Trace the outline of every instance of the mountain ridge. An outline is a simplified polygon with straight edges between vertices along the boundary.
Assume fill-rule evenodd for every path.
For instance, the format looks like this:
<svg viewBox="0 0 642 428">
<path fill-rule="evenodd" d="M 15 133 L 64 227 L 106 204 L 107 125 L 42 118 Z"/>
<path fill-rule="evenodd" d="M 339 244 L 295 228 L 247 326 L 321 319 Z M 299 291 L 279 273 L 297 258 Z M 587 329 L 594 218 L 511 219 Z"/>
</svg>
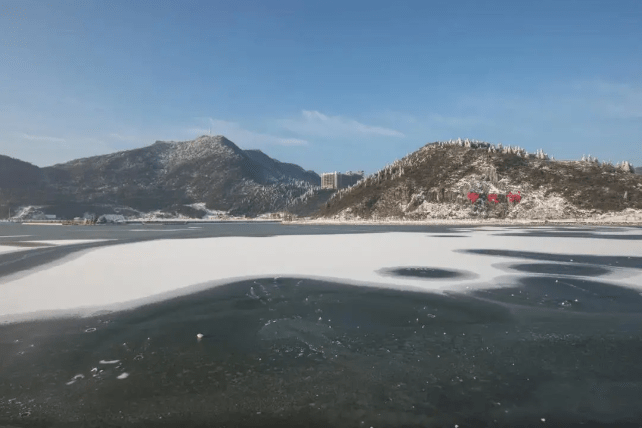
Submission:
<svg viewBox="0 0 642 428">
<path fill-rule="evenodd" d="M 253 216 L 281 211 L 316 218 L 396 219 L 419 220 L 435 218 L 496 218 L 500 219 L 583 218 L 596 213 L 642 210 L 642 167 L 634 168 L 627 162 L 615 165 L 588 156 L 579 161 L 557 161 L 540 151 L 529 153 L 522 148 L 462 139 L 428 144 L 372 174 L 351 187 L 337 192 L 320 188 L 320 176 L 295 164 L 278 161 L 257 149 L 244 150 L 223 136 L 203 136 L 187 141 L 158 141 L 145 147 L 73 160 L 43 168 L 0 154 L 0 217 L 4 217 L 8 207 L 31 205 L 47 205 L 47 212 L 69 217 L 79 216 L 85 211 L 109 214 L 122 212 L 135 217 L 154 210 L 168 216 L 183 215 L 201 217 L 213 212 Z M 521 202 L 511 202 L 510 193 L 520 195 Z M 477 193 L 479 200 L 470 199 L 468 193 Z"/>
<path fill-rule="evenodd" d="M 32 177 L 30 184 L 23 189 L 9 194 L 0 193 L 1 200 L 13 204 L 49 205 L 51 211 L 61 211 L 63 206 L 75 203 L 90 205 L 94 209 L 98 206 L 122 206 L 141 211 L 149 211 L 204 202 L 208 209 L 224 211 L 239 215 L 254 215 L 284 209 L 290 201 L 320 184 L 320 177 L 313 171 L 306 171 L 298 165 L 280 162 L 261 152 L 245 151 L 223 136 L 203 136 L 192 140 L 176 142 L 157 141 L 149 146 L 102 155 L 77 159 L 42 168 L 26 163 L 11 163 L 20 166 L 15 172 L 17 176 L 24 175 Z M 0 182 L 0 188 L 4 188 L 10 181 L 6 178 Z"/>
</svg>

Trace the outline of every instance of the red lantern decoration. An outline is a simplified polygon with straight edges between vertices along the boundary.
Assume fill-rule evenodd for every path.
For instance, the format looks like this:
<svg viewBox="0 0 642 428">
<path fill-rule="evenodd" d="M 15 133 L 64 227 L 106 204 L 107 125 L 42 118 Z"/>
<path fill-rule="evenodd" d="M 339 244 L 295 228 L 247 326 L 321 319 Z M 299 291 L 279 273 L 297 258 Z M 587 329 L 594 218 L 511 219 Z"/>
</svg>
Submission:
<svg viewBox="0 0 642 428">
<path fill-rule="evenodd" d="M 518 194 L 514 194 L 511 192 L 509 192 L 509 194 L 507 196 L 510 202 L 515 202 L 519 203 L 521 200 L 521 193 L 522 192 L 518 191 Z"/>
<path fill-rule="evenodd" d="M 469 192 L 467 196 L 469 200 L 470 200 L 473 205 L 479 197 L 479 193 Z"/>
</svg>

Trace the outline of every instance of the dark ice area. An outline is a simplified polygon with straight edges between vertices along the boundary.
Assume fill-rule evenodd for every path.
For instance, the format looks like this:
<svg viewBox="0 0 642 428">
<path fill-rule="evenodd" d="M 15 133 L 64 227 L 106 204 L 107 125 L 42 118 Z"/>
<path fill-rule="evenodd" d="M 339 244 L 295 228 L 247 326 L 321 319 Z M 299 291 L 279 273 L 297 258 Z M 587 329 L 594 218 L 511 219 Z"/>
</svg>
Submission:
<svg viewBox="0 0 642 428">
<path fill-rule="evenodd" d="M 379 273 L 384 275 L 404 277 L 427 278 L 435 279 L 458 278 L 470 276 L 470 273 L 468 273 L 452 270 L 427 267 L 405 267 L 401 268 L 389 268 L 380 270 Z"/>
<path fill-rule="evenodd" d="M 474 291 L 476 295 L 514 305 L 536 306 L 544 308 L 552 308 L 586 312 L 610 314 L 624 312 L 642 314 L 642 295 L 639 291 L 622 287 L 608 283 L 577 278 L 546 276 L 532 276 L 518 279 L 516 286 Z"/>
<path fill-rule="evenodd" d="M 610 240 L 642 240 L 642 235 L 638 234 L 618 234 L 594 233 L 598 231 L 589 230 L 583 231 L 555 230 L 542 230 L 530 229 L 523 232 L 502 232 L 494 234 L 497 236 L 516 236 L 521 237 L 560 238 L 584 238 Z"/>
<path fill-rule="evenodd" d="M 525 278 L 512 290 L 486 292 L 475 295 L 419 293 L 353 286 L 298 278 L 268 278 L 240 282 L 124 312 L 95 314 L 92 318 L 33 322 L 0 326 L 0 424 L 24 427 L 69 427 L 92 426 L 148 427 L 210 426 L 215 427 L 487 427 L 544 426 L 575 427 L 632 427 L 642 420 L 642 364 L 641 299 L 621 288 L 601 283 L 563 279 L 573 286 L 558 285 L 553 278 Z M 559 303 L 580 297 L 580 302 L 567 307 Z M 523 297 L 515 298 L 506 293 L 520 289 Z"/>
<path fill-rule="evenodd" d="M 642 257 L 634 255 L 630 256 L 608 256 L 596 255 L 574 254 L 561 254 L 534 252 L 514 250 L 488 249 L 461 249 L 454 252 L 492 256 L 509 257 L 542 261 L 590 264 L 602 266 L 608 266 L 620 268 L 642 269 Z"/>
<path fill-rule="evenodd" d="M 608 274 L 613 271 L 605 268 L 590 265 L 557 263 L 524 263 L 522 264 L 515 264 L 508 266 L 511 269 L 522 272 L 527 273 L 566 275 L 597 276 Z"/>
</svg>

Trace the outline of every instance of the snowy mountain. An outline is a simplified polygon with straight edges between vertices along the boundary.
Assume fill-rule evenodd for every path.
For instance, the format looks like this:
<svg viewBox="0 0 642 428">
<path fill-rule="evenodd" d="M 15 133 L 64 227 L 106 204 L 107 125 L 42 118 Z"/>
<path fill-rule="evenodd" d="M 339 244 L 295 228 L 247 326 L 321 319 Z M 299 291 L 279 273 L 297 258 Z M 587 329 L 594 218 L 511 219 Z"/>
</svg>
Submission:
<svg viewBox="0 0 642 428">
<path fill-rule="evenodd" d="M 257 150 L 243 150 L 223 136 L 203 136 L 194 140 L 181 142 L 157 142 L 147 147 L 76 160 L 46 168 L 40 168 L 15 160 L 11 163 L 13 170 L 20 168 L 19 175 L 27 180 L 16 179 L 14 174 L 0 175 L 0 188 L 4 189 L 13 183 L 22 183 L 22 187 L 12 193 L 12 204 L 48 205 L 51 212 L 57 215 L 60 210 L 69 211 L 69 207 L 76 205 L 75 211 L 88 210 L 99 213 L 121 213 L 108 207 L 130 207 L 132 212 L 145 212 L 169 208 L 190 211 L 190 208 L 179 208 L 190 204 L 204 203 L 207 209 L 224 211 L 234 215 L 254 215 L 283 209 L 294 199 L 320 184 L 320 177 L 312 171 L 306 171 L 296 165 L 279 162 Z"/>
<path fill-rule="evenodd" d="M 335 193 L 314 217 L 319 218 L 350 219 L 371 219 L 490 218 L 540 219 L 551 218 L 582 218 L 606 212 L 620 212 L 627 209 L 642 210 L 642 176 L 635 174 L 632 166 L 626 162 L 619 164 L 601 163 L 589 155 L 578 161 L 558 161 L 551 159 L 540 150 L 530 154 L 521 148 L 460 139 L 455 141 L 431 143 L 365 178 L 353 186 Z"/>
</svg>

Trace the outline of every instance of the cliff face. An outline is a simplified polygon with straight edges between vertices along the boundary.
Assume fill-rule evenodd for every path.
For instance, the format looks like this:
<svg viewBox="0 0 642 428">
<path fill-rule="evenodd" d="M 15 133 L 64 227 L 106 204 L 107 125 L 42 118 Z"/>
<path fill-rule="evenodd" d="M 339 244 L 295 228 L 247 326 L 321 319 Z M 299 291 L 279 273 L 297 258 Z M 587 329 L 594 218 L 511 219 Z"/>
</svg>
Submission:
<svg viewBox="0 0 642 428">
<path fill-rule="evenodd" d="M 49 205 L 53 212 L 75 204 L 96 210 L 101 206 L 124 206 L 143 211 L 147 211 L 204 202 L 209 209 L 225 211 L 240 215 L 253 215 L 283 209 L 294 199 L 320 184 L 320 177 L 312 171 L 306 171 L 297 165 L 279 162 L 259 151 L 243 150 L 224 137 L 203 136 L 194 140 L 176 143 L 159 141 L 148 147 L 75 160 L 43 169 L 14 159 L 10 167 L 0 173 L 0 188 L 14 188 L 10 204 Z"/>
<path fill-rule="evenodd" d="M 488 143 L 458 140 L 458 141 L 431 143 L 386 167 L 350 188 L 336 193 L 317 214 L 317 218 L 401 218 L 409 219 L 450 218 L 576 218 L 598 213 L 620 211 L 627 209 L 642 209 L 642 176 L 633 173 L 633 168 L 627 163 L 617 165 L 601 164 L 591 158 L 581 161 L 554 161 L 541 151 L 530 155 L 522 148 L 495 146 Z M 509 193 L 521 195 L 521 202 L 510 202 Z M 470 191 L 480 196 L 474 205 L 468 197 Z M 491 194 L 497 194 L 497 202 L 488 199 Z"/>
</svg>

